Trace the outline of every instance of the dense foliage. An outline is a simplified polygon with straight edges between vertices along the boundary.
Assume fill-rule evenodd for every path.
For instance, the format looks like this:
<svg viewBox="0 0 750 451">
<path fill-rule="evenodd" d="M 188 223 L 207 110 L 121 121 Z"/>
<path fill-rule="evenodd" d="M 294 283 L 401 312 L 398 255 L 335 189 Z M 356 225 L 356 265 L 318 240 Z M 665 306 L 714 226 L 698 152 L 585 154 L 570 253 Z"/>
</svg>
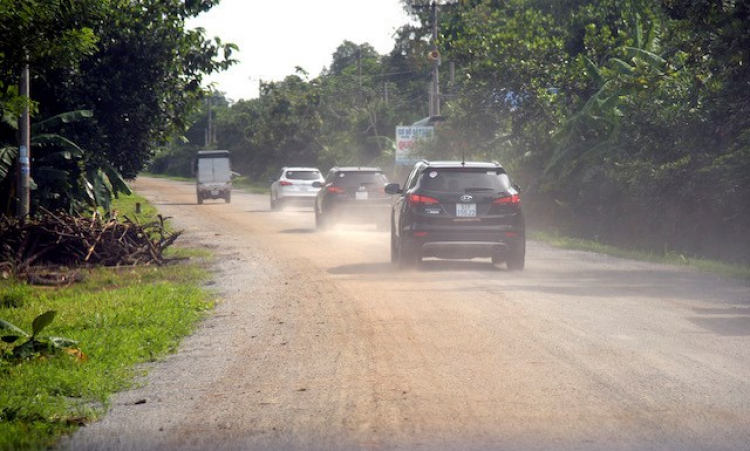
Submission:
<svg viewBox="0 0 750 451">
<path fill-rule="evenodd" d="M 31 73 L 32 123 L 39 123 L 53 117 L 75 116 L 76 120 L 57 121 L 54 139 L 39 140 L 32 137 L 32 206 L 75 211 L 109 206 L 101 200 L 128 190 L 121 178 L 133 178 L 149 161 L 155 150 L 177 132 L 187 128 L 189 114 L 195 109 L 203 95 L 201 84 L 204 74 L 229 67 L 234 46 L 205 38 L 202 30 L 185 29 L 186 19 L 208 10 L 217 2 L 210 0 L 183 1 L 179 0 L 90 0 L 76 1 L 0 0 L 0 104 L 3 120 L 0 126 L 0 180 L 0 212 L 12 212 L 15 186 L 10 168 L 17 153 L 17 117 L 26 100 L 19 96 L 18 84 L 21 68 L 28 63 Z"/>
</svg>

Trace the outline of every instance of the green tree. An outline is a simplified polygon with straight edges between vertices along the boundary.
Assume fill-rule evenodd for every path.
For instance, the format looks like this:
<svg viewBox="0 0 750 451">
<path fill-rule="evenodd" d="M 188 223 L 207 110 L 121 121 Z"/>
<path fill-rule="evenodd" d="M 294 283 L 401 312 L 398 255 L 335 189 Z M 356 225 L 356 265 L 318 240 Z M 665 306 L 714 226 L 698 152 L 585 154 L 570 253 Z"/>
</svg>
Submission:
<svg viewBox="0 0 750 451">
<path fill-rule="evenodd" d="M 103 17 L 108 5 L 107 1 L 82 1 L 78 2 L 30 0 L 0 0 L 0 36 L 4 36 L 0 43 L 0 108 L 4 124 L 15 123 L 25 102 L 18 98 L 18 86 L 22 68 L 27 64 L 33 68 L 41 67 L 50 68 L 77 68 L 80 61 L 94 52 L 97 38 L 91 27 L 91 22 Z M 80 19 L 81 17 L 90 18 L 90 21 Z"/>
<path fill-rule="evenodd" d="M 319 102 L 319 94 L 316 85 L 306 80 L 307 74 L 299 68 L 297 74 L 288 76 L 283 81 L 264 83 L 261 87 L 261 95 L 254 103 L 251 113 L 254 121 L 251 127 L 245 128 L 243 135 L 249 145 L 234 152 L 240 165 L 240 172 L 258 179 L 264 179 L 281 167 L 287 165 L 315 165 L 320 147 L 317 138 L 320 129 Z"/>
<path fill-rule="evenodd" d="M 377 164 L 384 152 L 388 152 L 392 146 L 393 120 L 386 98 L 386 91 L 388 87 L 388 77 L 382 63 L 382 57 L 368 44 L 358 45 L 350 41 L 344 41 L 333 55 L 333 59 L 330 70 L 325 72 L 320 78 L 322 130 L 319 140 L 323 146 L 321 158 L 324 166 L 351 164 Z"/>
<path fill-rule="evenodd" d="M 90 110 L 94 114 L 90 121 L 66 127 L 66 138 L 91 156 L 85 165 L 95 165 L 91 170 L 114 169 L 131 179 L 148 163 L 158 147 L 186 129 L 191 112 L 199 106 L 203 95 L 201 84 L 204 75 L 227 67 L 234 62 L 231 57 L 234 45 L 206 39 L 203 30 L 186 30 L 185 20 L 211 8 L 217 2 L 209 0 L 147 0 L 136 2 L 125 0 L 96 0 L 43 2 L 34 0 L 0 0 L 0 31 L 4 37 L 0 47 L 0 100 L 2 105 L 3 123 L 0 127 L 0 143 L 15 143 L 15 119 L 24 103 L 17 90 L 19 68 L 28 61 L 32 72 L 32 106 L 37 118 L 51 118 L 70 111 Z M 12 186 L 6 176 L 1 188 L 7 192 Z M 119 185 L 114 184 L 109 187 L 116 193 Z"/>
<path fill-rule="evenodd" d="M 32 70 L 32 74 L 37 77 L 47 69 L 57 69 L 74 70 L 80 66 L 80 62 L 94 52 L 97 38 L 89 24 L 103 16 L 107 6 L 107 2 L 80 2 L 21 0 L 0 0 L 0 51 L 0 198 L 4 199 L 0 207 L 0 215 L 15 211 L 16 185 L 11 169 L 18 155 L 18 139 L 19 117 L 24 107 L 29 107 L 32 114 L 38 113 L 39 103 L 20 95 L 19 86 L 21 71 L 27 64 Z M 63 152 L 59 155 L 69 159 L 81 149 L 76 149 L 71 154 L 71 147 L 76 145 L 57 134 L 32 137 L 32 157 L 36 159 L 35 151 L 49 148 L 55 145 Z M 42 180 L 45 175 L 60 174 L 53 171 L 46 171 L 32 167 L 32 176 Z M 50 196 L 37 192 L 32 195 L 32 201 L 37 204 Z M 68 191 L 49 187 L 53 191 L 67 199 Z M 59 115 L 58 118 L 68 118 L 76 113 Z M 36 128 L 44 127 L 45 121 L 38 121 Z M 77 185 L 76 180 L 70 180 L 71 185 Z M 90 21 L 79 19 L 86 16 Z M 45 153 L 39 156 L 44 161 Z"/>
<path fill-rule="evenodd" d="M 201 85 L 204 75 L 226 68 L 234 62 L 231 58 L 235 45 L 221 43 L 220 39 L 206 40 L 203 29 L 189 30 L 184 27 L 186 19 L 210 8 L 213 1 L 147 0 L 135 3 L 123 0 L 93 29 L 102 40 L 97 53 L 83 62 L 78 73 L 59 71 L 52 74 L 47 103 L 53 108 L 73 109 L 86 106 L 94 111 L 95 125 L 75 138 L 84 147 L 97 149 L 128 178 L 133 178 L 148 162 L 159 146 L 164 146 L 171 137 L 186 130 L 191 112 L 199 107 L 204 94 Z"/>
</svg>

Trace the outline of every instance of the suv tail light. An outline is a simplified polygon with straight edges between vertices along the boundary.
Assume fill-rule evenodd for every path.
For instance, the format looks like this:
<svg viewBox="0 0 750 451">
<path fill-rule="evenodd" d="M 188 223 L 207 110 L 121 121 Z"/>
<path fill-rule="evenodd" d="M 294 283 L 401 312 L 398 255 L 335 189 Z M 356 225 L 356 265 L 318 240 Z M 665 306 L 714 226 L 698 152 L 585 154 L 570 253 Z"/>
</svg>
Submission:
<svg viewBox="0 0 750 451">
<path fill-rule="evenodd" d="M 332 193 L 339 194 L 344 192 L 344 189 L 340 187 L 331 185 L 326 188 L 328 192 Z"/>
<path fill-rule="evenodd" d="M 289 186 L 293 185 L 293 183 L 288 181 L 280 181 L 279 184 L 281 186 Z"/>
<path fill-rule="evenodd" d="M 414 205 L 430 205 L 439 203 L 437 199 L 431 197 L 415 194 L 409 194 L 408 199 L 409 204 Z"/>
<path fill-rule="evenodd" d="M 496 199 L 493 203 L 495 205 L 505 205 L 520 204 L 520 196 L 517 194 L 513 194 L 513 195 Z"/>
</svg>

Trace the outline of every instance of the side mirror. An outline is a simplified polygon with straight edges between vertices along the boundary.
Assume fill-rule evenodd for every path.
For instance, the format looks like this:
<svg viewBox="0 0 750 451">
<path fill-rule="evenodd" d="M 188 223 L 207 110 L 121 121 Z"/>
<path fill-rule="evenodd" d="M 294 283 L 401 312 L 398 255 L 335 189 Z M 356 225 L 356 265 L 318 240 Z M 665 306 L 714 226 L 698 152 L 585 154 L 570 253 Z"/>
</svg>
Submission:
<svg viewBox="0 0 750 451">
<path fill-rule="evenodd" d="M 312 187 L 317 188 L 319 188 L 323 186 L 323 183 L 319 181 L 316 181 L 312 183 Z"/>
<path fill-rule="evenodd" d="M 385 186 L 385 192 L 390 195 L 403 193 L 402 192 L 402 191 L 399 184 L 397 183 L 390 183 Z"/>
<path fill-rule="evenodd" d="M 231 171 L 231 177 L 233 178 L 240 177 L 241 175 L 240 173 L 233 171 Z"/>
<path fill-rule="evenodd" d="M 521 187 L 517 184 L 513 184 L 510 186 L 520 194 L 522 192 Z"/>
</svg>

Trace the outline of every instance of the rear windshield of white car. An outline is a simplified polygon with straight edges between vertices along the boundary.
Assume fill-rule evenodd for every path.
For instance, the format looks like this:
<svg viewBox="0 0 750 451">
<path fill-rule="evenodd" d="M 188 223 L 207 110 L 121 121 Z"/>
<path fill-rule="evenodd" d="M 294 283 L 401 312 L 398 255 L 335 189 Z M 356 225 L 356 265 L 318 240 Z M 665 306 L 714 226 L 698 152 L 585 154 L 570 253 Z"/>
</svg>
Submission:
<svg viewBox="0 0 750 451">
<path fill-rule="evenodd" d="M 464 192 L 489 191 L 499 192 L 508 191 L 511 185 L 509 178 L 505 172 L 501 170 L 491 169 L 484 169 L 480 170 L 474 169 L 427 169 L 422 175 L 421 187 L 426 190 L 448 192 Z"/>
<path fill-rule="evenodd" d="M 317 180 L 321 178 L 321 175 L 319 171 L 307 170 L 309 171 L 286 171 L 285 177 L 288 179 L 299 180 Z"/>
<path fill-rule="evenodd" d="M 385 175 L 381 172 L 373 172 L 357 171 L 355 172 L 339 172 L 334 181 L 335 185 L 342 186 L 376 185 L 384 185 L 388 183 Z"/>
</svg>

